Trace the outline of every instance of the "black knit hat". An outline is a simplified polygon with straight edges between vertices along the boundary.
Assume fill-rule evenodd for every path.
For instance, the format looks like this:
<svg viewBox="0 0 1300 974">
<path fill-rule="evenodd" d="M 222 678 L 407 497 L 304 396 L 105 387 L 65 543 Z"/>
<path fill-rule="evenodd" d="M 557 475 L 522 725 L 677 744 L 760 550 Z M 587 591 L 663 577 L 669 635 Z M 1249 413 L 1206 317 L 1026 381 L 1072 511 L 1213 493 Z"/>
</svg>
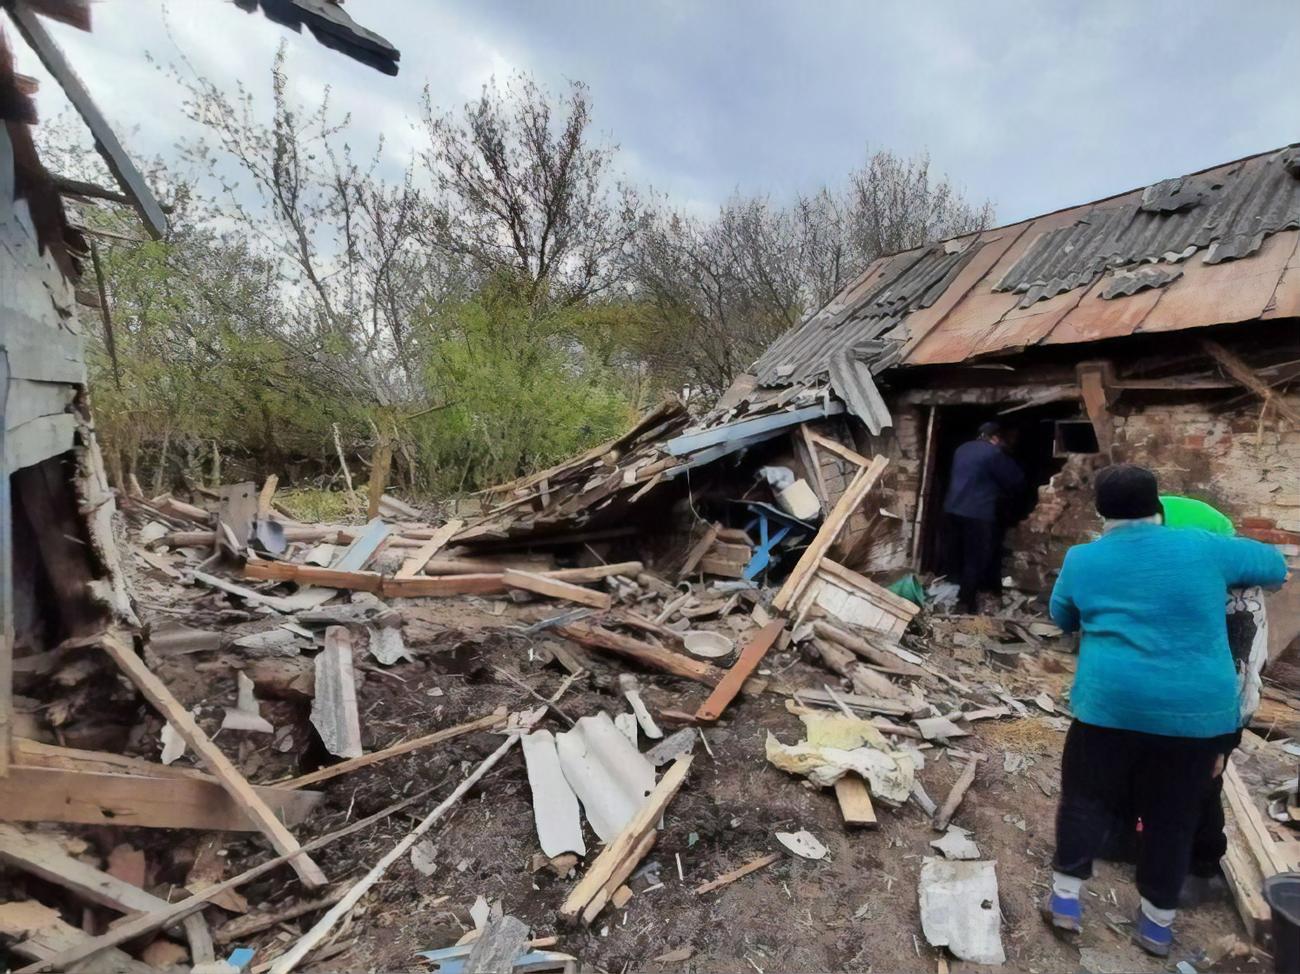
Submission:
<svg viewBox="0 0 1300 974">
<path fill-rule="evenodd" d="M 1156 476 L 1146 468 L 1131 464 L 1114 464 L 1099 471 L 1095 479 L 1095 502 L 1097 511 L 1102 517 L 1112 519 L 1138 519 L 1160 514 L 1162 510 Z"/>
</svg>

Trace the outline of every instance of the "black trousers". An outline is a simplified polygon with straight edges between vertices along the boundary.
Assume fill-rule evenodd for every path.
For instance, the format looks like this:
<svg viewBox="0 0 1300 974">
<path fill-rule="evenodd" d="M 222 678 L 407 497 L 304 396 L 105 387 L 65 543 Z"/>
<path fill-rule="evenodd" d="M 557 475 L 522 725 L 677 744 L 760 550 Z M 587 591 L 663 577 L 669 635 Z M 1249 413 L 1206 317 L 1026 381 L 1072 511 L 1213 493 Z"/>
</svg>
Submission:
<svg viewBox="0 0 1300 974">
<path fill-rule="evenodd" d="M 999 522 L 983 520 L 945 513 L 943 535 L 946 549 L 945 574 L 959 584 L 959 607 L 971 613 L 978 612 L 978 595 L 980 591 L 1001 592 L 1001 555 L 1003 531 Z"/>
<path fill-rule="evenodd" d="M 1234 735 L 1212 738 L 1169 737 L 1094 726 L 1076 720 L 1068 730 L 1062 761 L 1061 795 L 1057 815 L 1057 844 L 1053 867 L 1058 871 L 1084 880 L 1091 877 L 1093 863 L 1117 835 L 1130 828 L 1134 812 L 1143 824 L 1136 859 L 1138 892 L 1159 909 L 1174 909 L 1189 868 L 1197 837 L 1211 823 L 1202 824 L 1211 794 L 1222 784 L 1212 775 L 1217 758 L 1232 747 Z M 1221 811 L 1218 836 L 1223 836 Z"/>
</svg>

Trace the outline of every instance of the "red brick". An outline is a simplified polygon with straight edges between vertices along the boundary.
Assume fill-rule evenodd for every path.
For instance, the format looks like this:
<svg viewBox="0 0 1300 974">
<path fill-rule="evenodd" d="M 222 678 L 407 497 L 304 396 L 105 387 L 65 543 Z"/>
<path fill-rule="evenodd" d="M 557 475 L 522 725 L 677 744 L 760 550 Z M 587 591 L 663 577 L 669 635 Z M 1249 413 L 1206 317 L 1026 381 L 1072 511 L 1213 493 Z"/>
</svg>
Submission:
<svg viewBox="0 0 1300 974">
<path fill-rule="evenodd" d="M 1277 525 L 1274 519 L 1259 517 L 1247 517 L 1239 519 L 1238 526 L 1242 531 L 1251 530 L 1264 530 L 1275 529 Z"/>
<path fill-rule="evenodd" d="M 1262 542 L 1275 545 L 1300 545 L 1300 533 L 1271 529 L 1243 529 L 1242 534 Z"/>
</svg>

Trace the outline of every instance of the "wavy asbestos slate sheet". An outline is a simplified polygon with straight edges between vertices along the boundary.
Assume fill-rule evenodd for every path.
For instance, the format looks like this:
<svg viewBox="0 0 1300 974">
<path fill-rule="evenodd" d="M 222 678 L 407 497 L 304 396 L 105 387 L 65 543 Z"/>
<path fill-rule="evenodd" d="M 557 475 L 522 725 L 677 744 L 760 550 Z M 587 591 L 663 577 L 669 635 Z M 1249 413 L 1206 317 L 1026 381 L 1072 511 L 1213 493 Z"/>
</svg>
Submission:
<svg viewBox="0 0 1300 974">
<path fill-rule="evenodd" d="M 919 884 L 919 904 L 924 935 L 931 946 L 947 946 L 956 957 L 979 964 L 999 965 L 1006 962 L 1000 933 L 1001 915 L 994 861 L 946 861 L 926 856 L 923 860 Z"/>
<path fill-rule="evenodd" d="M 606 712 L 579 719 L 574 729 L 556 736 L 557 753 L 565 778 L 576 794 L 593 829 L 604 842 L 612 841 L 629 822 L 655 787 L 655 768 L 617 728 Z"/>
<path fill-rule="evenodd" d="M 582 832 L 579 803 L 562 770 L 554 736 L 550 731 L 534 731 L 521 738 L 529 784 L 532 792 L 534 816 L 540 845 L 544 854 L 551 859 L 568 851 L 585 856 L 586 850 Z"/>
</svg>

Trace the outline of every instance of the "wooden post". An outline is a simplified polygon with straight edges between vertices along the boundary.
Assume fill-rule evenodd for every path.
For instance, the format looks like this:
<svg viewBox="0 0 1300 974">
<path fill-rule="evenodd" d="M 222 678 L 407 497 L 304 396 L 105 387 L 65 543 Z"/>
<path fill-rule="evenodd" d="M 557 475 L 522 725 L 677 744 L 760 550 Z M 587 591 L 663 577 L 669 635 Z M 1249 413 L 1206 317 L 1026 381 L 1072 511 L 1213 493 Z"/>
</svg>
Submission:
<svg viewBox="0 0 1300 974">
<path fill-rule="evenodd" d="M 1115 378 L 1112 364 L 1108 361 L 1081 362 L 1075 367 L 1082 400 L 1096 435 L 1100 452 L 1109 460 L 1113 460 L 1114 430 L 1114 419 L 1108 407 L 1114 396 L 1113 390 Z"/>
<path fill-rule="evenodd" d="M 392 443 L 384 436 L 373 454 L 370 475 L 367 517 L 373 519 L 379 516 L 380 503 L 391 468 L 392 456 Z"/>
<path fill-rule="evenodd" d="M 920 548 L 923 534 L 927 492 L 930 484 L 936 459 L 934 447 L 934 436 L 938 406 L 930 404 L 923 453 L 920 484 L 918 490 L 911 545 L 910 562 L 914 570 L 920 571 Z"/>
</svg>

